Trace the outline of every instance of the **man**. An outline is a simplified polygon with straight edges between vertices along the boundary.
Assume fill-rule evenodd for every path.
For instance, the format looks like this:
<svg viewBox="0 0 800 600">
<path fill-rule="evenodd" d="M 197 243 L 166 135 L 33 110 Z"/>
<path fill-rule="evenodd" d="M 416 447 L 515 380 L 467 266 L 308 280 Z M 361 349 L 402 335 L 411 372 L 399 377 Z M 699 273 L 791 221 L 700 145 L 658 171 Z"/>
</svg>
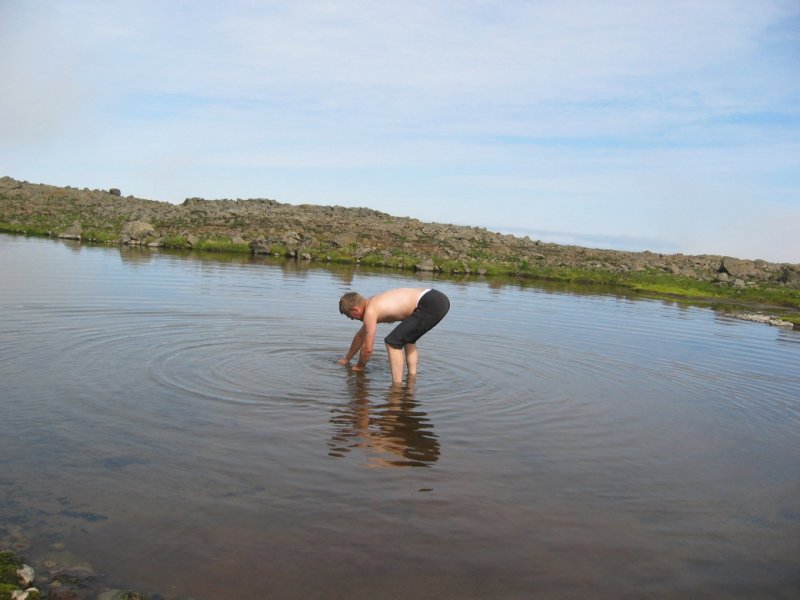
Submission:
<svg viewBox="0 0 800 600">
<path fill-rule="evenodd" d="M 355 335 L 347 355 L 338 361 L 341 365 L 347 365 L 356 353 L 360 351 L 358 363 L 351 369 L 355 371 L 363 371 L 372 354 L 378 323 L 401 322 L 385 339 L 393 384 L 402 382 L 404 359 L 409 377 L 415 376 L 417 372 L 418 354 L 416 342 L 420 337 L 436 325 L 447 313 L 450 307 L 450 302 L 446 295 L 437 290 L 417 288 L 398 288 L 381 293 L 367 299 L 356 292 L 350 292 L 343 295 L 339 303 L 340 313 L 351 319 L 363 321 L 363 325 Z"/>
</svg>

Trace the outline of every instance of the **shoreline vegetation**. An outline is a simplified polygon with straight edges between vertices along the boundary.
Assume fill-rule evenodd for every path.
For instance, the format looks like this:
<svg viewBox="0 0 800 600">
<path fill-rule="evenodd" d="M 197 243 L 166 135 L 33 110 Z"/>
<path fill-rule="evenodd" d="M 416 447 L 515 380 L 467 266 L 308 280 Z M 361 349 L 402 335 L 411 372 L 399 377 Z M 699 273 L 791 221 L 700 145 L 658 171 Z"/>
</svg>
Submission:
<svg viewBox="0 0 800 600">
<path fill-rule="evenodd" d="M 485 228 L 424 222 L 411 218 L 394 216 L 366 208 L 313 205 L 289 205 L 269 199 L 206 200 L 192 197 L 179 204 L 122 196 L 119 189 L 95 190 L 37 184 L 0 177 L 0 233 L 74 240 L 84 243 L 271 256 L 303 261 L 396 269 L 463 277 L 478 277 L 600 286 L 610 291 L 708 306 L 742 318 L 800 330 L 800 264 L 776 263 L 717 255 L 690 255 L 596 249 L 550 243 L 489 231 Z"/>
</svg>

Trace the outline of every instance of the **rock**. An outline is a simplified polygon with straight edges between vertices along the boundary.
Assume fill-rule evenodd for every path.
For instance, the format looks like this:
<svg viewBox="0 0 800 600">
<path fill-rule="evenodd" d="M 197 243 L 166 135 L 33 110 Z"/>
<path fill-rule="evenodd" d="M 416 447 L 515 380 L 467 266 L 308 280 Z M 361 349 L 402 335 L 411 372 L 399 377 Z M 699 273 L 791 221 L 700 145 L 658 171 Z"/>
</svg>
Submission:
<svg viewBox="0 0 800 600">
<path fill-rule="evenodd" d="M 301 237 L 297 232 L 293 231 L 288 231 L 283 237 L 281 241 L 288 247 L 292 247 L 300 243 Z"/>
<path fill-rule="evenodd" d="M 764 269 L 765 261 L 758 261 L 744 260 L 725 256 L 722 259 L 719 269 L 720 272 L 726 273 L 732 277 L 743 280 L 748 279 L 753 279 L 760 280 L 767 279 L 769 275 L 769 271 Z"/>
<path fill-rule="evenodd" d="M 79 221 L 75 221 L 73 224 L 64 231 L 57 235 L 59 239 L 65 239 L 80 240 L 82 235 L 82 226 Z"/>
<path fill-rule="evenodd" d="M 25 530 L 18 526 L 10 526 L 7 530 L 13 541 L 13 546 L 17 551 L 29 549 L 31 541 L 29 536 Z"/>
<path fill-rule="evenodd" d="M 42 565 L 48 569 L 51 579 L 66 584 L 83 584 L 89 581 L 95 577 L 95 573 L 93 568 L 89 563 L 67 550 L 59 550 L 53 549 L 43 557 Z"/>
<path fill-rule="evenodd" d="M 356 248 L 353 254 L 354 258 L 359 261 L 365 257 L 373 252 L 373 248 L 368 246 L 360 246 Z"/>
<path fill-rule="evenodd" d="M 792 328 L 794 327 L 793 323 L 781 319 L 777 317 L 760 313 L 736 313 L 731 315 L 733 317 L 738 319 L 780 327 L 787 328 Z"/>
<path fill-rule="evenodd" d="M 35 575 L 34 569 L 30 566 L 24 563 L 17 571 L 17 575 L 22 586 L 27 588 L 33 582 Z"/>
<path fill-rule="evenodd" d="M 50 600 L 84 600 L 87 596 L 76 589 L 69 587 L 63 587 L 57 583 L 49 587 L 47 599 Z"/>
<path fill-rule="evenodd" d="M 430 259 L 426 259 L 421 262 L 414 265 L 414 270 L 422 272 L 433 272 L 436 268 L 434 262 Z"/>
<path fill-rule="evenodd" d="M 778 280 L 782 283 L 797 287 L 800 286 L 800 265 L 783 265 L 779 271 Z"/>
<path fill-rule="evenodd" d="M 121 237 L 124 243 L 135 244 L 145 243 L 148 238 L 155 237 L 155 229 L 153 225 L 147 222 L 141 221 L 131 221 L 122 226 Z"/>
<path fill-rule="evenodd" d="M 112 188 L 109 190 L 109 194 L 116 196 L 121 196 L 121 190 L 117 188 Z"/>
<path fill-rule="evenodd" d="M 40 596 L 39 591 L 35 588 L 30 587 L 34 577 L 34 572 L 33 568 L 25 564 L 12 552 L 5 551 L 0 553 L 0 597 L 19 600 L 40 600 Z"/>
<path fill-rule="evenodd" d="M 114 589 L 110 590 L 106 590 L 98 596 L 97 600 L 148 600 L 148 596 L 139 593 L 134 591 L 125 591 Z"/>
</svg>

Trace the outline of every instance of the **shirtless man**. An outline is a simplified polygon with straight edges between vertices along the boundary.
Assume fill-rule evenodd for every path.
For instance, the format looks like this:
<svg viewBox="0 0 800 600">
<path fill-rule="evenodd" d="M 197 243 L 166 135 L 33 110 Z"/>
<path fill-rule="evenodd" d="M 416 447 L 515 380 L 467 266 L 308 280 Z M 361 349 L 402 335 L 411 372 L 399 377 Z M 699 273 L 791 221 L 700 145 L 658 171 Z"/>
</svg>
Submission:
<svg viewBox="0 0 800 600">
<path fill-rule="evenodd" d="M 355 335 L 346 356 L 338 361 L 341 365 L 347 365 L 357 352 L 360 352 L 358 362 L 351 370 L 362 371 L 372 355 L 378 323 L 402 322 L 384 339 L 386 346 L 393 383 L 402 383 L 404 358 L 410 378 L 417 374 L 418 352 L 416 346 L 416 341 L 439 322 L 447 313 L 450 307 L 450 302 L 446 295 L 437 290 L 418 288 L 398 288 L 378 294 L 367 299 L 356 292 L 350 292 L 342 296 L 339 303 L 340 313 L 351 319 L 363 321 L 363 325 Z"/>
</svg>

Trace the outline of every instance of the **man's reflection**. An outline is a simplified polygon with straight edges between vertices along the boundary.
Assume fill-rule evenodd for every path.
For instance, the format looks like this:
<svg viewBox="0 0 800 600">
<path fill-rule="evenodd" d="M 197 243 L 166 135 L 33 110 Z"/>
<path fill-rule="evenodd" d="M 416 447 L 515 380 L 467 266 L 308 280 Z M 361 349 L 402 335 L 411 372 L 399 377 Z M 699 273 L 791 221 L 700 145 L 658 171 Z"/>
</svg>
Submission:
<svg viewBox="0 0 800 600">
<path fill-rule="evenodd" d="M 398 466 L 429 466 L 438 460 L 440 452 L 439 444 L 426 414 L 418 409 L 419 404 L 414 399 L 415 381 L 412 377 L 406 383 L 394 384 L 383 394 L 370 393 L 370 383 L 368 378 L 359 374 L 348 378 L 352 401 L 343 407 L 334 409 L 331 419 L 334 432 L 329 444 L 329 456 L 343 457 L 354 448 L 363 448 L 366 454 L 369 466 L 385 467 Z"/>
</svg>

